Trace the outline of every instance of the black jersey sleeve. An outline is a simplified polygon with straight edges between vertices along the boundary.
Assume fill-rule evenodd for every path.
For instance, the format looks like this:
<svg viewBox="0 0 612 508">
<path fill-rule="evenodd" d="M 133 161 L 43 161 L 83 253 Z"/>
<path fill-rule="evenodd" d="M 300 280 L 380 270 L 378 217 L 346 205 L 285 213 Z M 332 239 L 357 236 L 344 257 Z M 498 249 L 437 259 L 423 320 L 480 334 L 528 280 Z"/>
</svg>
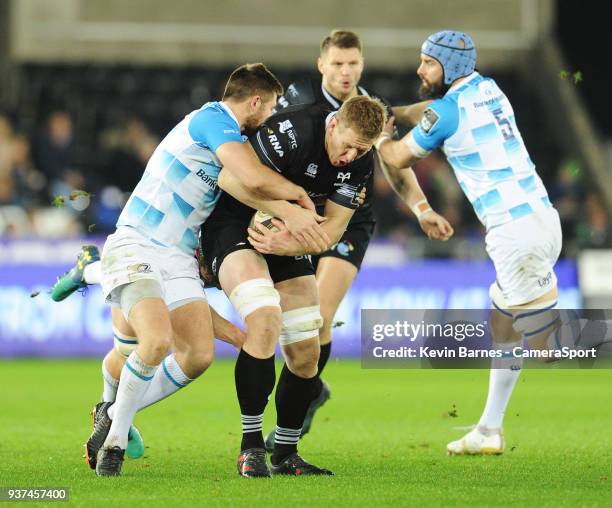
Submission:
<svg viewBox="0 0 612 508">
<path fill-rule="evenodd" d="M 337 179 L 342 183 L 336 186 L 333 193 L 329 197 L 330 200 L 339 205 L 349 208 L 354 209 L 358 208 L 357 197 L 369 178 L 374 166 L 374 155 L 372 149 L 368 153 L 359 159 L 343 168 L 339 168 Z"/>
<path fill-rule="evenodd" d="M 316 102 L 316 96 L 314 92 L 313 83 L 311 79 L 302 79 L 288 85 L 284 95 L 279 98 L 275 110 L 277 112 L 292 105 L 313 104 Z"/>
<path fill-rule="evenodd" d="M 297 134 L 295 127 L 292 122 L 290 115 L 286 114 L 277 114 L 269 118 L 258 130 L 255 135 L 251 137 L 251 143 L 262 163 L 281 173 L 286 173 L 288 169 L 297 163 L 299 158 Z"/>
</svg>

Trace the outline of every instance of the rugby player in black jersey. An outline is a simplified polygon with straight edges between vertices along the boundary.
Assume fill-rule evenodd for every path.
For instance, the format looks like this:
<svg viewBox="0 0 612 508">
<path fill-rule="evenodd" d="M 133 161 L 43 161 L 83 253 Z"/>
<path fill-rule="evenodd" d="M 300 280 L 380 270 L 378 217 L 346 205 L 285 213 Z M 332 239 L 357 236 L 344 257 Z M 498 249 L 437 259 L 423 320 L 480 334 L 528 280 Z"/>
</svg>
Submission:
<svg viewBox="0 0 612 508">
<path fill-rule="evenodd" d="M 303 79 L 290 84 L 278 102 L 277 111 L 296 104 L 320 104 L 336 110 L 348 99 L 356 95 L 378 97 L 386 106 L 389 116 L 393 114 L 404 123 L 416 125 L 429 101 L 391 110 L 390 103 L 379 95 L 358 85 L 364 65 L 359 36 L 354 31 L 334 30 L 321 41 L 318 69 L 322 75 L 321 79 Z M 351 286 L 358 272 L 374 230 L 376 222 L 371 205 L 374 198 L 372 170 L 366 184 L 367 192 L 364 204 L 356 210 L 339 242 L 323 253 L 311 258 L 315 267 L 323 325 L 319 333 L 321 348 L 318 366 L 318 378 L 330 357 L 333 320 L 340 303 Z M 453 231 L 449 223 L 431 209 L 411 168 L 395 168 L 383 165 L 376 155 L 372 160 L 382 170 L 397 194 L 415 213 L 423 230 L 431 239 L 446 240 L 452 235 Z M 308 410 L 302 430 L 302 436 L 308 432 L 315 412 L 330 398 L 329 385 L 319 378 L 316 388 L 317 395 Z M 271 432 L 266 438 L 266 447 L 271 452 L 274 442 L 274 436 Z"/>
<path fill-rule="evenodd" d="M 202 228 L 202 243 L 205 264 L 215 277 L 246 325 L 246 338 L 235 365 L 235 383 L 242 416 L 243 433 L 237 471 L 246 477 L 267 476 L 271 474 L 305 475 L 333 473 L 305 462 L 297 453 L 297 445 L 306 411 L 317 394 L 317 365 L 320 349 L 318 336 L 322 321 L 314 269 L 307 254 L 321 253 L 339 241 L 357 206 L 360 188 L 365 184 L 373 167 L 372 146 L 386 123 L 386 110 L 380 101 L 367 97 L 352 97 L 337 112 L 319 104 L 291 107 L 269 118 L 251 139 L 251 144 L 262 162 L 305 189 L 314 202 L 322 206 L 325 219 L 321 226 L 330 239 L 318 242 L 319 248 L 308 251 L 290 234 L 280 221 L 273 220 L 278 231 L 274 232 L 263 227 L 246 230 L 257 208 L 275 217 L 283 215 L 283 210 L 293 205 L 285 201 L 260 201 L 247 195 L 239 181 L 228 172 L 221 172 L 218 185 L 226 191 Z M 262 431 L 263 413 L 275 383 L 274 349 L 279 336 L 286 363 L 279 378 L 275 396 L 277 415 L 274 452 L 268 469 Z"/>
</svg>

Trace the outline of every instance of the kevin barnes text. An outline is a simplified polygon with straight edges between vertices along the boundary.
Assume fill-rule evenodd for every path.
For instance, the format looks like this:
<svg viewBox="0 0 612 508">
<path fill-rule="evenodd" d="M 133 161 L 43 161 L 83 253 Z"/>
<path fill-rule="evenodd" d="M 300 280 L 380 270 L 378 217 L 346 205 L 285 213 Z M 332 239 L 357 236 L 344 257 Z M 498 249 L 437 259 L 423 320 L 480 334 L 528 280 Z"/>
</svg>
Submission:
<svg viewBox="0 0 612 508">
<path fill-rule="evenodd" d="M 560 349 L 525 349 L 521 347 L 515 347 L 511 350 L 507 352 L 501 349 L 473 349 L 463 346 L 456 348 L 434 348 L 426 346 L 414 347 L 409 347 L 405 346 L 387 349 L 387 348 L 380 346 L 372 348 L 372 355 L 376 358 L 407 358 L 411 359 L 430 358 L 498 358 L 511 355 L 515 357 L 532 358 L 544 360 L 554 360 L 584 358 L 597 358 L 596 352 L 596 348 L 584 349 L 573 349 L 568 347 L 564 347 Z"/>
</svg>

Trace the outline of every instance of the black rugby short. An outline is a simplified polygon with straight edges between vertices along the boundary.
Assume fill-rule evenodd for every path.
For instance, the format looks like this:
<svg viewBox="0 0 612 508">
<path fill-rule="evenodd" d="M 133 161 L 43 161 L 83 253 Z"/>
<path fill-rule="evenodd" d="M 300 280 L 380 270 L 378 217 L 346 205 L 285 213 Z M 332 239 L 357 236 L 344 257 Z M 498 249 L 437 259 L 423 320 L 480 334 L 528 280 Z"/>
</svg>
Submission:
<svg viewBox="0 0 612 508">
<path fill-rule="evenodd" d="M 312 262 L 316 270 L 319 259 L 323 257 L 335 257 L 346 261 L 352 264 L 359 270 L 375 228 L 376 222 L 371 209 L 357 209 L 339 242 L 329 250 L 317 256 L 312 256 Z"/>
<path fill-rule="evenodd" d="M 248 241 L 248 220 L 228 218 L 220 218 L 212 215 L 203 226 L 201 240 L 205 267 L 214 278 L 214 284 L 218 284 L 218 273 L 225 258 L 233 252 L 245 249 L 255 250 Z M 286 256 L 262 255 L 267 263 L 270 275 L 274 283 L 280 282 L 294 278 L 309 275 L 314 275 L 315 271 L 309 256 Z"/>
</svg>

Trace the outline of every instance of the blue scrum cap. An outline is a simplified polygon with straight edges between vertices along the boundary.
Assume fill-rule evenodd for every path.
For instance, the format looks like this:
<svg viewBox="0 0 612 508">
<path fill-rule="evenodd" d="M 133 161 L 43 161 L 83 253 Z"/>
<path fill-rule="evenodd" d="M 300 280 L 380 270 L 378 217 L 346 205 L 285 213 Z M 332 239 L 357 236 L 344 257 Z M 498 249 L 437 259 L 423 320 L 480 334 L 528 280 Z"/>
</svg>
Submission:
<svg viewBox="0 0 612 508">
<path fill-rule="evenodd" d="M 473 72 L 476 64 L 476 50 L 473 41 L 470 36 L 463 32 L 458 31 L 444 30 L 431 35 L 426 40 L 422 45 L 421 52 L 435 59 L 442 65 L 444 73 L 444 84 L 449 85 L 458 78 L 468 75 Z"/>
</svg>

